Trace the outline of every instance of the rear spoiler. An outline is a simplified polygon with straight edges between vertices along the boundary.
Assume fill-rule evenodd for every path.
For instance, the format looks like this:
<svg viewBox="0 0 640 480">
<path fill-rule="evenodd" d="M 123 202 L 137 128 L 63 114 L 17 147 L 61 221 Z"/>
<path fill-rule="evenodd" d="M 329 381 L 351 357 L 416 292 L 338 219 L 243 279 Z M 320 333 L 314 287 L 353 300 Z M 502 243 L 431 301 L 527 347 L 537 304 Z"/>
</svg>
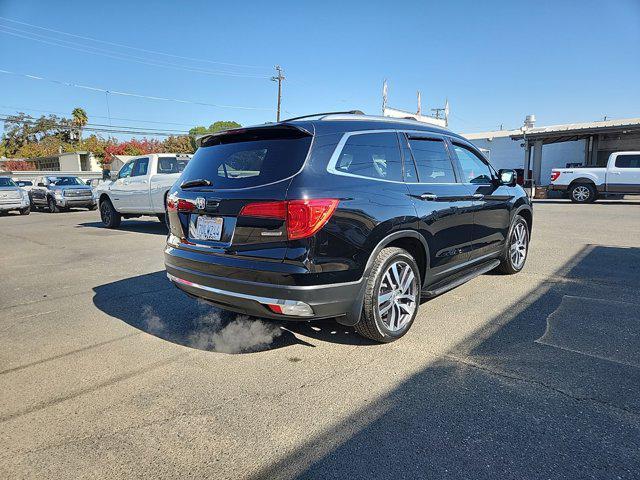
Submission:
<svg viewBox="0 0 640 480">
<path fill-rule="evenodd" d="M 209 141 L 213 139 L 237 135 L 250 135 L 255 134 L 257 135 L 266 131 L 270 131 L 275 132 L 279 131 L 286 132 L 290 132 L 295 131 L 306 136 L 313 136 L 313 133 L 309 130 L 299 125 L 284 123 L 274 123 L 256 126 L 219 131 L 220 132 L 210 133 L 198 136 L 195 140 L 197 148 L 202 146 Z"/>
</svg>

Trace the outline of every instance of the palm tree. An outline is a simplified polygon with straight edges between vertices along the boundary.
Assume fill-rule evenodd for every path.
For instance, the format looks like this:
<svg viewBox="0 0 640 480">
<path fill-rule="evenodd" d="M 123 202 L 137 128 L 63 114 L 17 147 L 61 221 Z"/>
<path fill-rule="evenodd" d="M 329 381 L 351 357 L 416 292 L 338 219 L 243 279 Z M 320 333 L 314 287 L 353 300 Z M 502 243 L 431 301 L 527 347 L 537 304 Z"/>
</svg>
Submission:
<svg viewBox="0 0 640 480">
<path fill-rule="evenodd" d="M 88 117 L 86 112 L 83 108 L 77 107 L 73 109 L 72 114 L 73 119 L 72 121 L 78 132 L 78 140 L 80 140 L 82 135 L 82 130 L 88 122 Z"/>
</svg>

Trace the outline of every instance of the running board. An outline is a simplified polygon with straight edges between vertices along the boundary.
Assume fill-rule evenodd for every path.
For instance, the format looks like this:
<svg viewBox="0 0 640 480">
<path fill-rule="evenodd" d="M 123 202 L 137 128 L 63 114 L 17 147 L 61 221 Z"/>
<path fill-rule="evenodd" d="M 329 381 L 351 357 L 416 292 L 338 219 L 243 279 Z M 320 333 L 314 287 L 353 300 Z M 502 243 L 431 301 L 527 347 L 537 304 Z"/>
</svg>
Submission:
<svg viewBox="0 0 640 480">
<path fill-rule="evenodd" d="M 494 259 L 479 265 L 467 272 L 444 280 L 428 287 L 430 289 L 421 291 L 421 299 L 427 299 L 432 298 L 440 295 L 463 284 L 476 277 L 494 269 L 500 264 L 500 260 Z"/>
</svg>

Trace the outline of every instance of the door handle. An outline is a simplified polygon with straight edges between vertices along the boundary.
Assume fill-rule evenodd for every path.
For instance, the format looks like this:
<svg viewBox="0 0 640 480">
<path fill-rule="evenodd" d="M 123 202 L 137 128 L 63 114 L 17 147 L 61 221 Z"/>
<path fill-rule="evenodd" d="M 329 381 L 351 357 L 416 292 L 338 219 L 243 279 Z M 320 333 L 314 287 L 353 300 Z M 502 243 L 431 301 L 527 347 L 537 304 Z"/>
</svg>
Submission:
<svg viewBox="0 0 640 480">
<path fill-rule="evenodd" d="M 420 197 L 422 200 L 433 201 L 437 200 L 437 195 L 429 193 L 424 193 L 420 195 Z"/>
<path fill-rule="evenodd" d="M 475 200 L 480 200 L 484 199 L 484 195 L 482 194 L 473 194 L 472 197 Z"/>
<path fill-rule="evenodd" d="M 615 175 L 620 175 L 621 173 L 622 172 L 612 171 L 608 173 Z"/>
</svg>

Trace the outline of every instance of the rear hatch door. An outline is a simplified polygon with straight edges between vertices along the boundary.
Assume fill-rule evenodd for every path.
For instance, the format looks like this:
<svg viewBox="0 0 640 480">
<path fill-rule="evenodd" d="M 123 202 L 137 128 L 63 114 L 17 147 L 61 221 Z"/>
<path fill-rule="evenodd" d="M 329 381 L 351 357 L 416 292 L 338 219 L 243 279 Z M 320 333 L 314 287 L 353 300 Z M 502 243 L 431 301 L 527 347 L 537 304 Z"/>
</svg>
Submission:
<svg viewBox="0 0 640 480">
<path fill-rule="evenodd" d="M 200 147 L 187 166 L 171 192 L 168 200 L 171 234 L 181 238 L 180 248 L 194 249 L 218 255 L 222 254 L 280 261 L 285 257 L 287 242 L 284 203 L 291 178 L 302 169 L 312 142 L 312 133 L 299 127 L 279 124 L 275 126 L 241 129 L 229 131 L 204 138 Z"/>
</svg>

